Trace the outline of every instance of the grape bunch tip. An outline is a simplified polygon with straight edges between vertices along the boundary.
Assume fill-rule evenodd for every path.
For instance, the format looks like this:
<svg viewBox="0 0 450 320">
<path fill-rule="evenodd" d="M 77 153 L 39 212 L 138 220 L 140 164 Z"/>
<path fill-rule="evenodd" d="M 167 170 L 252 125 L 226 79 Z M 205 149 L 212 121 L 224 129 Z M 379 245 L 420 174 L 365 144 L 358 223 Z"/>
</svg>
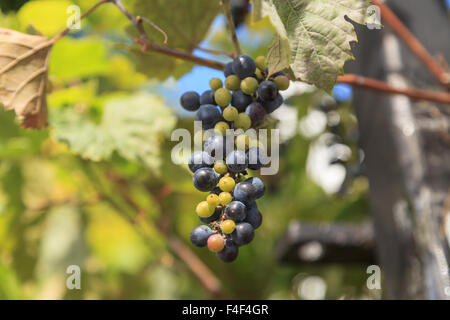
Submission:
<svg viewBox="0 0 450 320">
<path fill-rule="evenodd" d="M 196 120 L 201 121 L 202 127 L 201 137 L 204 150 L 193 152 L 189 159 L 188 165 L 193 174 L 193 184 L 200 191 L 209 193 L 205 200 L 197 204 L 196 213 L 203 224 L 193 229 L 190 235 L 191 242 L 198 247 L 206 247 L 224 262 L 232 262 L 238 257 L 239 247 L 249 244 L 255 236 L 255 230 L 261 226 L 263 217 L 255 201 L 265 194 L 265 184 L 259 177 L 248 177 L 248 170 L 260 170 L 263 166 L 261 145 L 244 133 L 234 133 L 231 137 L 234 146 L 229 147 L 230 137 L 226 130 L 232 129 L 245 131 L 261 125 L 266 116 L 281 106 L 283 99 L 279 91 L 288 89 L 290 80 L 282 71 L 269 76 L 265 57 L 259 56 L 255 60 L 245 55 L 241 55 L 227 64 L 224 71 L 225 81 L 214 77 L 209 83 L 210 89 L 200 94 L 193 91 L 185 92 L 180 99 L 181 106 L 188 111 L 196 111 Z M 213 134 L 206 138 L 206 132 L 213 130 Z"/>
</svg>

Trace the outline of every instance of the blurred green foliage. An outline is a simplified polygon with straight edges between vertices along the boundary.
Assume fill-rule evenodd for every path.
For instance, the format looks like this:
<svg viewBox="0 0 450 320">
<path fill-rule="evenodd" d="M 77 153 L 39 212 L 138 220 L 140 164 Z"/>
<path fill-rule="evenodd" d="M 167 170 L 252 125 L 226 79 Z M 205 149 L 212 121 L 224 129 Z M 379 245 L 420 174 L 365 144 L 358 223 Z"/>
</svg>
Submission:
<svg viewBox="0 0 450 320">
<path fill-rule="evenodd" d="M 340 266 L 311 267 L 281 264 L 275 260 L 274 245 L 292 220 L 318 221 L 362 221 L 367 215 L 365 183 L 351 189 L 344 198 L 326 194 L 306 173 L 306 161 L 312 139 L 303 137 L 298 130 L 281 148 L 281 167 L 278 175 L 263 177 L 267 187 L 266 196 L 258 202 L 265 220 L 252 244 L 242 248 L 238 260 L 232 264 L 224 264 L 208 251 L 193 247 L 189 242 L 189 233 L 199 222 L 194 212 L 195 204 L 205 196 L 192 186 L 191 175 L 186 167 L 173 164 L 170 158 L 171 148 L 177 143 L 169 141 L 172 128 L 180 127 L 192 130 L 192 118 L 176 118 L 172 107 L 153 92 L 154 79 L 177 78 L 191 70 L 187 63 L 163 56 L 137 54 L 139 48 L 135 45 L 130 52 L 125 49 L 132 41 L 127 31 L 128 21 L 114 8 L 108 5 L 101 8 L 84 21 L 82 31 L 73 32 L 55 45 L 52 54 L 50 77 L 53 89 L 49 95 L 50 128 L 42 131 L 22 131 L 11 112 L 0 111 L 0 299 L 118 299 L 147 299 L 208 298 L 208 294 L 186 264 L 168 246 L 167 236 L 176 235 L 212 270 L 223 286 L 223 297 L 240 299 L 249 298 L 299 299 L 295 281 L 297 274 L 320 275 L 328 285 L 326 298 L 352 298 L 370 294 L 365 290 L 365 266 L 346 267 Z M 212 1 L 196 1 L 185 10 L 166 9 L 166 1 L 151 1 L 160 6 L 157 13 L 149 3 L 140 1 L 122 1 L 136 14 L 147 15 L 169 32 L 169 43 L 190 51 L 206 37 L 212 21 L 219 11 Z M 64 1 L 31 1 L 15 13 L 7 10 L 18 10 L 17 2 L 2 2 L 1 26 L 25 32 L 31 23 L 35 29 L 50 37 L 65 26 L 67 4 L 75 3 L 85 10 L 96 1 L 92 0 Z M 274 32 L 266 19 L 249 26 L 248 34 L 255 41 L 243 44 L 244 51 L 253 56 L 265 54 Z M 80 265 L 82 272 L 82 290 L 67 290 L 65 285 L 67 265 Z M 300 121 L 321 94 L 296 96 L 292 103 Z M 224 28 L 210 35 L 210 44 L 215 50 L 230 50 L 230 44 Z M 149 28 L 149 33 L 161 42 L 161 35 Z M 195 20 L 191 10 L 196 10 Z"/>
</svg>

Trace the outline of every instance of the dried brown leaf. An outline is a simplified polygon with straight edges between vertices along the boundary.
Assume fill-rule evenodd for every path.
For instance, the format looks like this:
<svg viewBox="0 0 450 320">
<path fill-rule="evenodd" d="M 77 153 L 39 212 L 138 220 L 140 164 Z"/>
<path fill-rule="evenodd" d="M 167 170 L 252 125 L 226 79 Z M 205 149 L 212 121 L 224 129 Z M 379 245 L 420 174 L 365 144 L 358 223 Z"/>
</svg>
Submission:
<svg viewBox="0 0 450 320">
<path fill-rule="evenodd" d="M 46 89 L 48 77 L 48 65 L 50 53 L 53 43 L 50 39 L 40 36 L 30 35 L 7 29 L 0 28 L 0 104 L 3 104 L 6 110 L 14 110 L 17 116 L 24 121 L 22 126 L 26 128 L 41 128 L 47 125 L 47 116 Z"/>
</svg>

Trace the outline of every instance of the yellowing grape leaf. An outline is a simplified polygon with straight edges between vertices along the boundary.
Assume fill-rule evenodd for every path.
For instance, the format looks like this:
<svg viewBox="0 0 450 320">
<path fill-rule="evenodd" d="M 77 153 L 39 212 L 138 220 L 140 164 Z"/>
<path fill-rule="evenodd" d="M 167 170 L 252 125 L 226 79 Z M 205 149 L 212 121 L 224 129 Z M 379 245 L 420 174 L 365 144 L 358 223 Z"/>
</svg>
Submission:
<svg viewBox="0 0 450 320">
<path fill-rule="evenodd" d="M 258 3 L 255 7 L 261 11 L 253 15 L 257 18 L 268 15 L 280 35 L 288 39 L 290 45 L 291 67 L 296 77 L 306 82 L 314 84 L 318 87 L 327 90 L 331 90 L 339 74 L 343 74 L 344 63 L 348 60 L 354 59 L 349 42 L 358 40 L 353 26 L 345 17 L 359 24 L 366 24 L 368 0 L 253 0 Z"/>
<path fill-rule="evenodd" d="M 23 127 L 28 128 L 41 128 L 47 125 L 47 114 L 46 91 L 48 76 L 48 65 L 50 53 L 53 43 L 52 41 L 44 37 L 30 35 L 7 29 L 0 28 L 0 102 L 6 110 L 15 110 L 16 115 L 23 120 Z"/>
</svg>

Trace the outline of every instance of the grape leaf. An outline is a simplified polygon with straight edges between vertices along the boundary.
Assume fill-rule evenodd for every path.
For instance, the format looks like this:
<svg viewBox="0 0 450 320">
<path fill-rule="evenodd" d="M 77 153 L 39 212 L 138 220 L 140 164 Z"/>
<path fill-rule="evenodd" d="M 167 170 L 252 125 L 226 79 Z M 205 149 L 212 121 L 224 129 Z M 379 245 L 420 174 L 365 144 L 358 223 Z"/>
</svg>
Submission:
<svg viewBox="0 0 450 320">
<path fill-rule="evenodd" d="M 258 17 L 268 15 L 280 35 L 288 38 L 291 50 L 291 67 L 295 75 L 303 81 L 314 84 L 318 87 L 328 91 L 332 89 L 338 75 L 343 73 L 343 68 L 346 61 L 354 59 L 349 42 L 358 40 L 352 24 L 344 18 L 347 17 L 358 24 L 366 24 L 368 1 L 364 0 L 256 0 L 260 2 L 256 7 L 263 11 L 253 16 Z"/>
<path fill-rule="evenodd" d="M 47 114 L 46 89 L 48 78 L 48 63 L 53 42 L 45 37 L 30 35 L 7 29 L 0 28 L 0 104 L 3 104 L 6 110 L 15 110 L 16 115 L 23 120 L 23 127 L 28 128 L 41 128 L 47 125 Z"/>
<path fill-rule="evenodd" d="M 52 134 L 55 139 L 68 145 L 73 152 L 87 159 L 98 161 L 109 159 L 115 151 L 127 160 L 138 162 L 152 169 L 157 169 L 160 164 L 160 154 L 161 138 L 169 133 L 175 125 L 176 120 L 172 112 L 159 97 L 149 94 L 141 93 L 129 97 L 117 98 L 110 100 L 106 103 L 102 120 L 99 125 L 93 123 L 85 116 L 77 112 L 73 108 L 63 109 L 52 109 L 51 116 L 51 123 L 54 128 Z"/>
<path fill-rule="evenodd" d="M 275 35 L 273 40 L 269 47 L 267 55 L 267 64 L 269 75 L 271 75 L 286 68 L 290 67 L 290 48 L 288 40 L 286 38 L 282 38 L 278 33 Z"/>
</svg>

